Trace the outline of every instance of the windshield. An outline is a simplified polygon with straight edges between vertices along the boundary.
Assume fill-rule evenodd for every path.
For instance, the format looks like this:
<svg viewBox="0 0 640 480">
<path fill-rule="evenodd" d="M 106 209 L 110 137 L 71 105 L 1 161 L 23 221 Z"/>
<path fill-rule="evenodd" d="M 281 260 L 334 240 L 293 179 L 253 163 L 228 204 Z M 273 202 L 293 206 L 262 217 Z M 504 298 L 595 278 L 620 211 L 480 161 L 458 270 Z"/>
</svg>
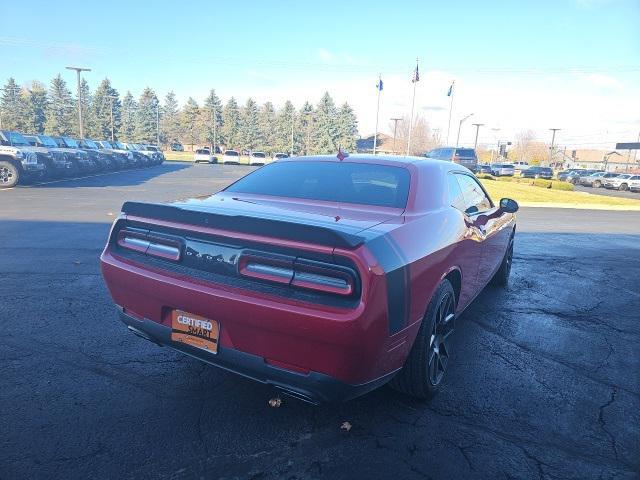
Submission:
<svg viewBox="0 0 640 480">
<path fill-rule="evenodd" d="M 30 145 L 26 138 L 20 134 L 16 132 L 7 132 L 6 134 L 11 145 L 16 146 L 28 146 Z"/>
<path fill-rule="evenodd" d="M 475 160 L 476 156 L 475 151 L 472 149 L 457 149 L 455 154 L 459 157 L 470 158 L 474 158 Z"/>
<path fill-rule="evenodd" d="M 119 142 L 113 142 L 114 147 L 121 150 L 125 150 L 125 148 L 123 144 Z"/>
<path fill-rule="evenodd" d="M 84 143 L 88 149 L 97 149 L 99 148 L 97 144 L 91 140 L 86 140 L 85 138 Z"/>
<path fill-rule="evenodd" d="M 45 146 L 50 147 L 58 147 L 58 146 L 54 140 L 50 137 L 43 135 L 41 135 L 37 137 L 41 143 Z"/>
<path fill-rule="evenodd" d="M 69 137 L 62 137 L 69 148 L 78 148 L 78 146 L 77 142 L 73 139 Z"/>
<path fill-rule="evenodd" d="M 147 150 L 156 152 L 159 150 L 154 146 L 146 146 L 146 148 Z"/>
<path fill-rule="evenodd" d="M 405 168 L 385 165 L 310 161 L 288 162 L 270 164 L 241 179 L 225 190 L 231 192 L 295 198 L 333 202 L 360 204 L 397 208 L 406 208 L 410 179 L 409 171 Z"/>
</svg>

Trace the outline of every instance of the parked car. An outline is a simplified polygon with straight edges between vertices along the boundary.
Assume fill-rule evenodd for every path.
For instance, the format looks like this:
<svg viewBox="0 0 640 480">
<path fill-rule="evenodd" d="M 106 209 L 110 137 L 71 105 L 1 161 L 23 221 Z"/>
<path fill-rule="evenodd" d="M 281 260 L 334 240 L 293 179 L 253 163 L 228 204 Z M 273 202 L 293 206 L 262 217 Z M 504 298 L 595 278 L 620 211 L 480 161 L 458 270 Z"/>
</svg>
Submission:
<svg viewBox="0 0 640 480">
<path fill-rule="evenodd" d="M 530 166 L 527 162 L 515 162 L 513 163 L 514 167 L 514 170 L 517 172 L 521 172 L 524 170 L 528 169 Z"/>
<path fill-rule="evenodd" d="M 217 158 L 211 153 L 209 149 L 197 149 L 194 154 L 194 163 L 217 163 Z"/>
<path fill-rule="evenodd" d="M 111 142 L 106 140 L 96 141 L 97 145 L 102 148 L 114 152 L 127 158 L 127 165 L 129 168 L 142 166 L 144 160 L 140 159 L 140 155 L 134 155 L 134 152 L 126 149 L 124 145 L 120 145 L 116 142 Z"/>
<path fill-rule="evenodd" d="M 9 188 L 19 184 L 22 180 L 31 180 L 41 178 L 46 174 L 46 165 L 43 160 L 36 150 L 20 133 L 4 130 L 0 130 L 0 188 Z"/>
<path fill-rule="evenodd" d="M 277 160 L 287 158 L 291 157 L 290 156 L 290 155 L 286 153 L 277 153 L 273 154 L 272 158 L 274 161 Z"/>
<path fill-rule="evenodd" d="M 576 168 L 574 169 L 569 169 L 562 171 L 558 172 L 556 176 L 557 179 L 563 181 L 567 181 L 568 177 L 571 176 L 575 176 L 575 175 L 579 176 L 586 173 L 587 169 Z"/>
<path fill-rule="evenodd" d="M 487 164 L 480 164 L 478 167 L 478 173 L 485 174 L 491 174 L 492 172 L 491 165 Z"/>
<path fill-rule="evenodd" d="M 98 141 L 94 140 L 88 141 L 85 139 L 86 144 L 89 146 L 94 146 L 103 153 L 112 156 L 112 158 L 118 161 L 118 169 L 124 169 L 129 168 L 135 165 L 135 161 L 132 154 L 127 151 L 125 152 L 114 150 L 111 144 L 107 141 Z"/>
<path fill-rule="evenodd" d="M 532 178 L 553 179 L 553 172 L 551 168 L 548 167 L 532 166 L 527 169 L 521 171 L 520 176 L 524 178 Z"/>
<path fill-rule="evenodd" d="M 73 174 L 72 168 L 73 164 L 68 158 L 65 150 L 60 148 L 52 138 L 45 135 L 23 135 L 31 146 L 38 147 L 39 151 L 44 153 L 42 160 L 46 165 L 46 175 L 54 178 L 59 177 L 69 176 Z"/>
<path fill-rule="evenodd" d="M 96 165 L 98 171 L 111 171 L 117 169 L 117 164 L 111 156 L 98 150 L 84 148 L 81 144 L 82 140 L 76 138 L 66 137 L 62 137 L 66 143 L 74 148 L 83 150 Z"/>
<path fill-rule="evenodd" d="M 510 164 L 500 163 L 491 164 L 491 174 L 495 176 L 514 176 L 515 170 L 514 165 Z"/>
<path fill-rule="evenodd" d="M 607 189 L 625 190 L 629 190 L 629 179 L 634 175 L 630 174 L 621 174 L 614 177 L 605 179 L 603 185 Z"/>
<path fill-rule="evenodd" d="M 225 151 L 222 157 L 221 162 L 223 164 L 230 163 L 235 164 L 239 164 L 240 162 L 240 155 L 238 151 L 234 150 L 225 150 Z"/>
<path fill-rule="evenodd" d="M 172 151 L 179 152 L 183 152 L 184 150 L 184 148 L 182 144 L 178 142 L 175 142 L 170 145 L 171 152 Z"/>
<path fill-rule="evenodd" d="M 569 183 L 576 184 L 580 184 L 580 178 L 584 176 L 584 177 L 600 172 L 605 173 L 600 170 L 592 169 L 581 169 L 581 172 L 572 172 L 567 175 L 566 179 Z"/>
<path fill-rule="evenodd" d="M 473 172 L 477 170 L 478 161 L 475 149 L 468 148 L 446 147 L 441 147 L 427 152 L 424 156 L 432 159 L 450 161 L 464 166 Z"/>
<path fill-rule="evenodd" d="M 155 145 L 149 144 L 141 144 L 142 149 L 143 153 L 150 153 L 155 160 L 155 164 L 162 164 L 166 159 L 161 149 Z"/>
<path fill-rule="evenodd" d="M 263 165 L 266 163 L 266 159 L 267 157 L 265 153 L 260 151 L 251 152 L 249 156 L 249 165 Z"/>
<path fill-rule="evenodd" d="M 628 184 L 629 190 L 634 191 L 640 191 L 640 175 L 633 175 L 632 177 L 628 179 Z"/>
<path fill-rule="evenodd" d="M 71 168 L 74 175 L 81 173 L 91 173 L 97 171 L 99 167 L 90 157 L 88 153 L 81 149 L 79 147 L 75 141 L 71 141 L 69 137 L 53 136 L 51 137 L 61 149 L 65 149 L 68 153 L 67 158 L 73 163 Z"/>
<path fill-rule="evenodd" d="M 618 173 L 606 172 L 597 172 L 592 174 L 580 177 L 579 182 L 580 185 L 593 187 L 594 188 L 599 188 L 603 186 L 604 182 L 608 179 L 618 176 Z"/>
<path fill-rule="evenodd" d="M 122 319 L 130 331 L 157 344 L 165 345 L 205 362 L 273 386 L 311 403 L 352 399 L 391 381 L 391 386 L 414 397 L 429 398 L 441 385 L 451 358 L 451 337 L 456 319 L 489 282 L 505 286 L 511 269 L 518 203 L 507 198 L 494 203 L 475 176 L 456 163 L 387 156 L 353 156 L 343 161 L 329 156 L 286 158 L 259 168 L 215 195 L 168 204 L 125 202 L 101 256 L 101 270 Z"/>
<path fill-rule="evenodd" d="M 109 170 L 119 170 L 127 167 L 128 162 L 126 156 L 117 153 L 112 150 L 100 148 L 97 143 L 92 140 L 86 138 L 77 140 L 79 148 L 91 154 L 92 153 L 105 157 L 108 161 L 109 166 L 108 167 Z"/>
</svg>

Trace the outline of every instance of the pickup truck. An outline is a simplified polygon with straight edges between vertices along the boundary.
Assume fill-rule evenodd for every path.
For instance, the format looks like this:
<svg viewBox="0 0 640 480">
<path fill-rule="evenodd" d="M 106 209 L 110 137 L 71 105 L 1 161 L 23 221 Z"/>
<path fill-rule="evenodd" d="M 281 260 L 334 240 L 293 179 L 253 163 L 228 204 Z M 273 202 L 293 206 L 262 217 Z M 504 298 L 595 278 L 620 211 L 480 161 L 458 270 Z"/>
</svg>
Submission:
<svg viewBox="0 0 640 480">
<path fill-rule="evenodd" d="M 0 130 L 0 188 L 8 188 L 13 187 L 23 180 L 30 179 L 41 178 L 46 172 L 46 165 L 44 161 L 44 156 L 37 147 L 33 147 L 29 143 L 20 133 L 4 130 Z"/>
</svg>

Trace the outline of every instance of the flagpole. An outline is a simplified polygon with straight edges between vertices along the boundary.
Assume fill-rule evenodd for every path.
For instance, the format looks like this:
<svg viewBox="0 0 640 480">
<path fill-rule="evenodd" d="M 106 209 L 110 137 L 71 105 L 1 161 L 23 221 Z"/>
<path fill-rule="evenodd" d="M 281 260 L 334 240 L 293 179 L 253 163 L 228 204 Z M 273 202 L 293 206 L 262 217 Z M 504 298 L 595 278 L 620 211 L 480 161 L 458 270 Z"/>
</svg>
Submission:
<svg viewBox="0 0 640 480">
<path fill-rule="evenodd" d="M 375 134 L 374 135 L 373 155 L 377 154 L 376 153 L 377 147 L 377 143 L 378 125 L 380 100 L 381 88 L 381 75 L 379 75 L 379 81 L 377 87 L 378 92 L 377 101 L 376 122 Z"/>
<path fill-rule="evenodd" d="M 449 144 L 449 138 L 450 128 L 452 113 L 452 108 L 454 93 L 454 87 L 455 81 L 454 79 L 450 88 L 451 89 L 450 102 L 450 107 L 448 124 L 446 145 L 448 146 Z"/>
<path fill-rule="evenodd" d="M 415 100 L 416 86 L 418 80 L 414 75 L 413 88 L 413 92 L 411 112 L 408 137 L 407 151 L 406 153 L 407 157 L 410 153 L 412 130 L 414 111 Z M 416 58 L 416 72 L 418 67 L 418 58 Z"/>
</svg>

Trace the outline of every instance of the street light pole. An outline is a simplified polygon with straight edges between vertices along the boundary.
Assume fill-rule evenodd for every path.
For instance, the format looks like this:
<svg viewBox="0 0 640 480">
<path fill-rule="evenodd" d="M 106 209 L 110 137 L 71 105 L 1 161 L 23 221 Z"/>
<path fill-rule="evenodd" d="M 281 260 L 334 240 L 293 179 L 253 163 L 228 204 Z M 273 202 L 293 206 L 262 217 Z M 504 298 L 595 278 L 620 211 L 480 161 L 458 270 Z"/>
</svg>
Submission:
<svg viewBox="0 0 640 480">
<path fill-rule="evenodd" d="M 158 147 L 158 149 L 160 145 L 159 138 L 159 130 L 160 126 L 159 121 L 160 116 L 159 113 L 160 105 L 159 101 L 157 101 L 156 108 L 156 115 L 157 129 L 156 140 L 156 144 Z"/>
<path fill-rule="evenodd" d="M 400 121 L 403 119 L 399 118 L 391 118 L 392 121 L 394 121 L 394 130 L 393 145 L 393 149 L 394 155 L 396 152 L 396 143 L 397 125 L 398 121 Z"/>
<path fill-rule="evenodd" d="M 474 146 L 474 150 L 477 150 L 478 137 L 479 133 L 479 128 L 485 124 L 478 123 L 474 123 L 473 126 L 476 126 L 476 132 Z"/>
<path fill-rule="evenodd" d="M 78 67 L 71 67 L 67 66 L 66 69 L 71 70 L 75 70 L 77 74 L 77 88 L 78 110 L 79 132 L 80 139 L 84 139 L 84 132 L 82 118 L 82 106 L 81 83 L 81 72 L 86 71 L 92 71 L 88 68 Z"/>
<path fill-rule="evenodd" d="M 116 96 L 110 95 L 106 97 L 109 99 L 110 105 L 110 111 L 111 141 L 115 141 L 114 130 L 114 120 L 113 103 L 116 98 L 119 98 Z"/>
<path fill-rule="evenodd" d="M 464 122 L 474 114 L 472 113 L 468 115 L 460 120 L 456 143 L 456 147 L 458 147 L 459 143 L 459 139 L 460 135 L 461 127 Z"/>
<path fill-rule="evenodd" d="M 554 147 L 556 132 L 560 130 L 562 130 L 558 128 L 551 128 L 552 133 L 552 137 L 550 151 L 549 161 L 550 165 L 549 166 L 551 167 L 553 163 L 554 149 Z"/>
</svg>

